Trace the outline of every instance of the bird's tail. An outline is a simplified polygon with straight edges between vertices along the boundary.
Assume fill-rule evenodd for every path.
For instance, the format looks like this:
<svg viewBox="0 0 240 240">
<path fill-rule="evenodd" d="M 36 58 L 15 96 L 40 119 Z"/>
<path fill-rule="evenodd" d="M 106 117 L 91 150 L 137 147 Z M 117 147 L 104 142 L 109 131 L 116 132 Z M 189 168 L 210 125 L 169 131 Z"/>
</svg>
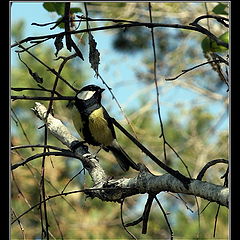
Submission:
<svg viewBox="0 0 240 240">
<path fill-rule="evenodd" d="M 118 162 L 118 163 L 120 166 L 124 171 L 128 171 L 129 169 L 129 167 L 131 167 L 136 170 L 140 170 L 139 169 L 138 165 L 134 162 L 122 148 L 115 139 L 113 142 L 110 147 L 109 145 L 107 148 L 108 149 L 112 152 Z"/>
</svg>

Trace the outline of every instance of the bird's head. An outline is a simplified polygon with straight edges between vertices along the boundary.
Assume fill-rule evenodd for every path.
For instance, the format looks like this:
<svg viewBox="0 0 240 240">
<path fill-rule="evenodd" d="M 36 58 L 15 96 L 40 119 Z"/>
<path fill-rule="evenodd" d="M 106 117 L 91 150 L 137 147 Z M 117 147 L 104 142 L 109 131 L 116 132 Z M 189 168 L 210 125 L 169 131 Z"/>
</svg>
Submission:
<svg viewBox="0 0 240 240">
<path fill-rule="evenodd" d="M 93 96 L 96 100 L 101 101 L 101 97 L 102 93 L 105 89 L 98 87 L 100 86 L 92 85 L 88 85 L 84 87 L 80 90 L 79 91 L 76 96 L 77 99 L 80 100 L 86 101 L 87 100 L 91 99 Z"/>
</svg>

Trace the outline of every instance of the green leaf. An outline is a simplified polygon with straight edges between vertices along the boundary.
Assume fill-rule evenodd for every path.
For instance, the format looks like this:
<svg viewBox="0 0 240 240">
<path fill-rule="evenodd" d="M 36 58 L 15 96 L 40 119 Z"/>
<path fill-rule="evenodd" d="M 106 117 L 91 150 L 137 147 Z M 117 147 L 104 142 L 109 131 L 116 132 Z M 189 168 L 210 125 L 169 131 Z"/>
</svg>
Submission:
<svg viewBox="0 0 240 240">
<path fill-rule="evenodd" d="M 59 15 L 64 16 L 65 7 L 65 3 L 61 3 L 57 2 L 59 3 L 55 3 L 56 9 L 56 11 Z"/>
<path fill-rule="evenodd" d="M 43 6 L 47 11 L 51 12 L 55 12 L 59 15 L 63 16 L 64 14 L 65 4 L 63 3 L 56 2 L 58 3 L 52 2 L 45 2 L 44 4 L 43 2 Z"/>
<path fill-rule="evenodd" d="M 64 29 L 65 27 L 65 26 L 64 22 L 62 22 L 57 26 L 60 28 Z M 57 19 L 57 22 L 63 19 L 61 18 L 63 17 L 61 17 Z"/>
<path fill-rule="evenodd" d="M 201 45 L 204 52 L 210 52 L 208 51 L 215 52 L 223 52 L 228 50 L 229 49 L 223 46 L 219 45 L 218 45 L 216 41 L 212 40 L 207 37 L 205 37 L 202 41 Z M 226 32 L 220 36 L 219 37 L 220 40 L 226 43 L 229 43 L 229 32 Z"/>
<path fill-rule="evenodd" d="M 79 12 L 81 12 L 83 11 L 79 8 L 70 8 L 70 12 L 71 14 Z"/>
<path fill-rule="evenodd" d="M 228 15 L 228 14 L 225 10 L 225 9 L 227 6 L 227 4 L 220 3 L 215 7 L 214 8 L 212 11 L 216 14 Z"/>
<path fill-rule="evenodd" d="M 43 6 L 47 11 L 51 12 L 54 12 L 55 10 L 55 4 L 50 2 L 45 2 L 44 4 L 43 2 Z"/>
<path fill-rule="evenodd" d="M 219 39 L 223 41 L 224 42 L 229 43 L 229 32 L 228 31 L 226 32 L 219 37 Z"/>
</svg>

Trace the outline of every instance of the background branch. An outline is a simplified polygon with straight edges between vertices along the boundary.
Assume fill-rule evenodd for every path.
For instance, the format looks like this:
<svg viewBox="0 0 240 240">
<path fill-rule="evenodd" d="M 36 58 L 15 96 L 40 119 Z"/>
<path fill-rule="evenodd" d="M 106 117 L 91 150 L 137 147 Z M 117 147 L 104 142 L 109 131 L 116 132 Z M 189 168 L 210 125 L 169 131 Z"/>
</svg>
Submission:
<svg viewBox="0 0 240 240">
<path fill-rule="evenodd" d="M 207 36 L 218 43 L 218 45 L 220 45 L 228 48 L 228 44 L 220 40 L 213 34 L 206 29 L 204 28 L 194 21 L 188 25 L 178 24 L 173 24 L 153 23 L 146 23 L 138 22 L 122 24 L 117 24 L 108 26 L 92 28 L 84 29 L 75 31 L 63 32 L 55 34 L 50 34 L 42 36 L 40 36 L 28 37 L 22 40 L 17 43 L 11 45 L 11 47 L 15 47 L 20 45 L 20 44 L 34 40 L 45 39 L 52 39 L 57 37 L 58 36 L 64 36 L 74 34 L 83 33 L 91 31 L 97 31 L 113 29 L 124 28 L 136 27 L 143 26 L 150 28 L 162 27 L 165 28 L 173 28 L 190 30 L 199 32 Z M 191 25 L 193 26 L 188 26 Z"/>
</svg>

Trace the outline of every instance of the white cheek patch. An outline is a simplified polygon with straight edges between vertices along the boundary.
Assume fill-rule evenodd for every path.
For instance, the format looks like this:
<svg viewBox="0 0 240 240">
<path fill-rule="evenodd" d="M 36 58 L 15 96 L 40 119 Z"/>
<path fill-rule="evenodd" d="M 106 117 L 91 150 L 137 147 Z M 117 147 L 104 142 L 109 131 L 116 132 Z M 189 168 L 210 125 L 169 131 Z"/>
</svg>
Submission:
<svg viewBox="0 0 240 240">
<path fill-rule="evenodd" d="M 88 100 L 89 99 L 94 95 L 95 91 L 83 91 L 77 94 L 77 98 L 81 100 Z"/>
</svg>

